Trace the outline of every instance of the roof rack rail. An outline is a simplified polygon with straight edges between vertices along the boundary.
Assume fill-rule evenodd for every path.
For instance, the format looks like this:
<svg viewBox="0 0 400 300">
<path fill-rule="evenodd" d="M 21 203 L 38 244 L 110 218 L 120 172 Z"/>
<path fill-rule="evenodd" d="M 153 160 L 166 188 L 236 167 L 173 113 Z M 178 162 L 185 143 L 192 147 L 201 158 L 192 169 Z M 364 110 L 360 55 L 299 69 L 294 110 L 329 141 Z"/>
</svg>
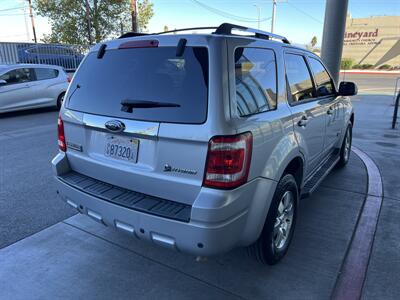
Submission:
<svg viewBox="0 0 400 300">
<path fill-rule="evenodd" d="M 173 30 L 155 33 L 143 33 L 129 32 L 125 33 L 118 38 L 122 38 L 133 37 L 148 35 L 159 35 L 178 32 L 184 31 L 195 30 L 203 30 L 212 29 L 216 29 L 219 27 L 192 27 L 190 28 L 175 29 Z"/>
<path fill-rule="evenodd" d="M 149 33 L 151 34 L 144 33 L 128 32 L 120 36 L 119 38 L 135 37 L 139 36 L 152 35 L 159 35 L 179 32 L 193 30 L 200 30 L 215 29 L 215 33 L 214 31 L 213 34 L 222 35 L 233 35 L 231 30 L 237 30 L 251 33 L 255 34 L 256 39 L 257 38 L 270 40 L 273 39 L 279 40 L 286 44 L 290 44 L 289 40 L 285 37 L 268 32 L 242 26 L 228 23 L 224 23 L 217 27 L 196 27 L 177 29 L 163 32 L 155 33 Z"/>
<path fill-rule="evenodd" d="M 256 38 L 265 39 L 269 40 L 274 39 L 279 40 L 286 44 L 290 44 L 289 40 L 286 37 L 278 35 L 268 32 L 252 28 L 248 28 L 243 26 L 227 23 L 223 23 L 218 27 L 214 33 L 214 34 L 227 35 L 232 35 L 232 30 L 236 29 L 237 30 L 245 32 L 254 33 Z"/>
<path fill-rule="evenodd" d="M 212 29 L 216 29 L 219 27 L 192 27 L 190 28 L 175 29 L 173 30 L 167 31 L 156 33 L 153 34 L 158 35 L 164 34 L 177 32 L 193 30 L 205 30 Z"/>
</svg>

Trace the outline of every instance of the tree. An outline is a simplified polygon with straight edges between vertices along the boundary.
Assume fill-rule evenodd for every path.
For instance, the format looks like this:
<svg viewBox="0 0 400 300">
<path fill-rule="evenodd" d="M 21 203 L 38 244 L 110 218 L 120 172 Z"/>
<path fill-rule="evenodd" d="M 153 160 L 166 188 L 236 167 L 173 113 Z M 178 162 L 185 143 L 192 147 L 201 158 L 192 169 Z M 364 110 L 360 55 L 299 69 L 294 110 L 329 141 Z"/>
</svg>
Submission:
<svg viewBox="0 0 400 300">
<path fill-rule="evenodd" d="M 312 36 L 314 37 L 312 38 L 310 44 L 311 42 L 311 47 L 314 48 L 317 43 L 317 37 L 316 36 Z"/>
<path fill-rule="evenodd" d="M 52 31 L 50 35 L 44 35 L 43 42 L 78 44 L 84 45 L 89 43 L 88 20 L 86 14 L 86 0 L 35 0 L 35 10 L 40 15 L 49 18 Z M 130 0 L 88 0 L 89 6 L 90 25 L 91 29 L 90 34 L 92 39 L 97 43 L 105 39 L 117 37 L 120 33 L 121 27 L 130 28 L 131 21 L 130 8 Z M 146 30 L 149 21 L 153 15 L 153 4 L 147 0 L 138 1 L 138 23 L 141 30 Z"/>
</svg>

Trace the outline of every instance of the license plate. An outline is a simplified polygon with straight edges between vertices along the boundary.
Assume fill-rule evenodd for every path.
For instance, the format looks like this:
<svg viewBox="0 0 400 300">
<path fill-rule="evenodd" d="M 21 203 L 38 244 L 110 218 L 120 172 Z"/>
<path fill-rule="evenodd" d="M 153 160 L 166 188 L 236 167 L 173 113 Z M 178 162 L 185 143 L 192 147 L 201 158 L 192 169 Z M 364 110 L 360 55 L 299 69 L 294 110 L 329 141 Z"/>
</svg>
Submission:
<svg viewBox="0 0 400 300">
<path fill-rule="evenodd" d="M 106 140 L 105 146 L 104 155 L 112 158 L 120 160 L 129 161 L 135 163 L 137 162 L 137 157 L 139 145 L 139 140 L 135 139 L 128 138 L 124 138 L 112 136 L 108 136 Z"/>
</svg>

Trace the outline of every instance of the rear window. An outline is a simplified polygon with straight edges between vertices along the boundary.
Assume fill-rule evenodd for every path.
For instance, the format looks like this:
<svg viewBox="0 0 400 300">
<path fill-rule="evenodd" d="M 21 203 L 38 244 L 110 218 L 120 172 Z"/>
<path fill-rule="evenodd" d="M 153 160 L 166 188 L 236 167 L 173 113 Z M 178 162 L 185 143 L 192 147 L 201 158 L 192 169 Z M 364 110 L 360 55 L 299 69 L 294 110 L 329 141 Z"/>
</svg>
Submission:
<svg viewBox="0 0 400 300">
<path fill-rule="evenodd" d="M 238 48 L 235 52 L 235 71 L 236 93 L 236 103 L 239 114 L 241 117 L 276 109 L 276 65 L 274 52 L 268 49 L 254 48 Z"/>
<path fill-rule="evenodd" d="M 43 80 L 56 78 L 58 76 L 59 72 L 58 70 L 49 68 L 35 68 L 36 79 L 39 80 Z"/>
<path fill-rule="evenodd" d="M 199 124 L 205 122 L 207 115 L 208 79 L 208 52 L 206 47 L 186 47 L 182 56 L 176 57 L 176 47 L 162 47 L 158 48 L 138 48 L 111 50 L 106 51 L 102 59 L 97 59 L 97 53 L 90 53 L 78 71 L 69 90 L 67 106 L 70 109 L 93 114 L 146 121 Z M 123 112 L 121 101 L 146 101 L 176 104 L 180 107 L 161 107 L 133 108 L 131 112 Z"/>
</svg>

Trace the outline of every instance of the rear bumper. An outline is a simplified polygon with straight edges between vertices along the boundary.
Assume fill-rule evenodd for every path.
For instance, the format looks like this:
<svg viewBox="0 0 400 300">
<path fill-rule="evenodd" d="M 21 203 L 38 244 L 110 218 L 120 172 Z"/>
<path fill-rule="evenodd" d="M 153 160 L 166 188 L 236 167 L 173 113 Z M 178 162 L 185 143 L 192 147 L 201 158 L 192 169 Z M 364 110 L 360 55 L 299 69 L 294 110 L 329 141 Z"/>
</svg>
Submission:
<svg viewBox="0 0 400 300">
<path fill-rule="evenodd" d="M 80 212 L 103 224 L 125 232 L 137 238 L 176 250 L 200 256 L 209 256 L 219 254 L 238 246 L 245 246 L 255 241 L 260 234 L 276 185 L 274 181 L 261 178 L 256 179 L 232 191 L 225 191 L 203 188 L 191 208 L 190 220 L 186 222 L 167 218 L 132 209 L 107 201 L 78 189 L 60 179 L 60 175 L 70 171 L 67 157 L 63 152 L 54 157 L 52 164 L 56 177 L 57 188 L 61 199 L 75 208 Z"/>
</svg>

